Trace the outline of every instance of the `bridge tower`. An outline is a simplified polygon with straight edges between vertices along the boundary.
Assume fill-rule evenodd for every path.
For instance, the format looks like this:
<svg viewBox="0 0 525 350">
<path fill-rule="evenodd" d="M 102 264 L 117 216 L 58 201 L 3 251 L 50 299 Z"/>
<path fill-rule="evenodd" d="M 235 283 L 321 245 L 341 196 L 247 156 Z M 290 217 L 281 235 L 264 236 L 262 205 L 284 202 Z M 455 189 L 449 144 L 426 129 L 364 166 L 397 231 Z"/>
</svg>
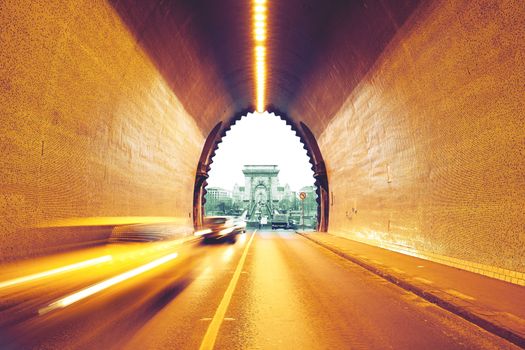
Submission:
<svg viewBox="0 0 525 350">
<path fill-rule="evenodd" d="M 279 182 L 278 178 L 279 170 L 277 165 L 245 165 L 243 169 L 243 173 L 245 177 L 245 202 L 248 202 L 248 208 L 247 220 L 253 222 L 259 220 L 260 217 L 266 217 L 271 218 L 274 211 L 274 205 L 278 203 L 277 190 Z"/>
</svg>

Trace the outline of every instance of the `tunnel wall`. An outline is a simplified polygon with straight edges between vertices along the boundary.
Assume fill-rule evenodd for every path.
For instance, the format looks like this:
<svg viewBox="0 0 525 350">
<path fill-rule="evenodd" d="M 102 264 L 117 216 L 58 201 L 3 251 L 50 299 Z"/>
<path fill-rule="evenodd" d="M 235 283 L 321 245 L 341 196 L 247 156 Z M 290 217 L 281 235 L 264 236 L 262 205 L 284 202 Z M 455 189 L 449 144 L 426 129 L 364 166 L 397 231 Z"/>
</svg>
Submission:
<svg viewBox="0 0 525 350">
<path fill-rule="evenodd" d="M 370 70 L 353 91 L 319 137 L 319 143 L 327 164 L 332 196 L 329 231 L 357 240 L 429 259 L 516 283 L 525 284 L 525 112 L 525 8 L 520 1 L 480 1 L 432 1 L 420 6 L 399 30 Z M 325 63 L 332 71 L 311 88 L 328 95 L 332 87 L 353 79 L 340 74 L 351 60 L 343 45 L 335 59 Z"/>
<path fill-rule="evenodd" d="M 0 179 L 0 260 L 31 256 L 59 246 L 106 238 L 110 227 L 117 223 L 131 223 L 155 216 L 191 225 L 193 186 L 197 161 L 204 141 L 203 133 L 146 55 L 111 6 L 102 1 L 13 1 L 0 2 L 0 98 L 1 102 L 0 145 L 1 154 Z M 188 72 L 192 67 L 181 66 Z"/>
</svg>

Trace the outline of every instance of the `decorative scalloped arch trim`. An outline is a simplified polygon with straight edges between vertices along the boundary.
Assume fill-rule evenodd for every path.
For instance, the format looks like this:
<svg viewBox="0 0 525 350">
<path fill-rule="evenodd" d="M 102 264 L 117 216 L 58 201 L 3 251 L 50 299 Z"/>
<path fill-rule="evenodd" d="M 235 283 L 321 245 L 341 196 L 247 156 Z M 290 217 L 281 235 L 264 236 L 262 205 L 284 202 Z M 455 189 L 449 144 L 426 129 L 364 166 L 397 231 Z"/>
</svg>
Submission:
<svg viewBox="0 0 525 350">
<path fill-rule="evenodd" d="M 329 204 L 328 191 L 328 179 L 325 164 L 315 137 L 308 127 L 302 122 L 298 124 L 291 119 L 288 115 L 274 108 L 269 108 L 268 113 L 281 119 L 289 126 L 299 139 L 307 153 L 314 175 L 316 189 L 318 208 L 318 217 L 317 230 L 323 232 L 328 231 Z M 254 112 L 250 109 L 246 109 L 238 113 L 227 122 L 219 122 L 209 134 L 206 140 L 197 166 L 196 179 L 194 189 L 193 217 L 194 225 L 196 229 L 200 228 L 202 224 L 203 210 L 205 203 L 205 199 L 208 173 L 219 145 L 226 134 L 237 122 L 248 114 Z"/>
</svg>

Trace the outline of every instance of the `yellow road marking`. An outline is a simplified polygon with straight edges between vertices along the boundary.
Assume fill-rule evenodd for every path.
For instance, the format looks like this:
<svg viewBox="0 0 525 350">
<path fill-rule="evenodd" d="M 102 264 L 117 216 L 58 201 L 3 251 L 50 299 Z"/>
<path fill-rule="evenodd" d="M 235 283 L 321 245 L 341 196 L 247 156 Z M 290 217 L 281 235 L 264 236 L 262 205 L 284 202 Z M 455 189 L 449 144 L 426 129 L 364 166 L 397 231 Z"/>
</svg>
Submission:
<svg viewBox="0 0 525 350">
<path fill-rule="evenodd" d="M 216 341 L 219 330 L 224 318 L 240 276 L 248 251 L 257 230 L 255 230 L 246 246 L 231 280 L 220 303 L 212 320 L 206 332 L 199 349 L 202 350 L 209 350 L 213 349 Z"/>
</svg>

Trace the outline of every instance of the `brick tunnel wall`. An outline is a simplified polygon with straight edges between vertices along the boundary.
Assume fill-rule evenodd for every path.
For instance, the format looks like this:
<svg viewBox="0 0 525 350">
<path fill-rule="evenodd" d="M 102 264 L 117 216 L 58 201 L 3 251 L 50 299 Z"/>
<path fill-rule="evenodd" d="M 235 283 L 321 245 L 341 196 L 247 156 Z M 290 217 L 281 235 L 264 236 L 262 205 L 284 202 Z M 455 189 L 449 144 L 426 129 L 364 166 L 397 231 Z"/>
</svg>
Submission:
<svg viewBox="0 0 525 350">
<path fill-rule="evenodd" d="M 191 225 L 192 200 L 196 166 L 204 140 L 204 135 L 124 25 L 111 6 L 102 1 L 12 1 L 0 2 L 0 98 L 1 102 L 0 145 L 2 163 L 0 169 L 0 261 L 33 254 L 54 246 L 107 237 L 107 231 L 93 230 L 74 224 L 54 230 L 54 221 L 65 218 L 115 217 L 146 216 L 172 217 L 179 222 Z M 51 229 L 34 229 L 38 227 L 51 226 Z M 104 225 L 111 224 L 111 219 L 105 219 Z M 89 219 L 81 222 L 91 225 Z"/>
<path fill-rule="evenodd" d="M 319 137 L 319 143 L 327 164 L 333 200 L 330 215 L 330 232 L 411 254 L 417 254 L 452 265 L 511 281 L 516 271 L 525 272 L 525 40 L 525 8 L 520 1 L 433 1 L 418 9 L 406 22 Z M 347 63 L 343 49 L 338 55 L 339 61 L 326 63 L 335 70 L 323 77 L 352 78 L 338 76 L 338 66 Z M 329 88 L 326 80 L 320 85 Z"/>
</svg>

